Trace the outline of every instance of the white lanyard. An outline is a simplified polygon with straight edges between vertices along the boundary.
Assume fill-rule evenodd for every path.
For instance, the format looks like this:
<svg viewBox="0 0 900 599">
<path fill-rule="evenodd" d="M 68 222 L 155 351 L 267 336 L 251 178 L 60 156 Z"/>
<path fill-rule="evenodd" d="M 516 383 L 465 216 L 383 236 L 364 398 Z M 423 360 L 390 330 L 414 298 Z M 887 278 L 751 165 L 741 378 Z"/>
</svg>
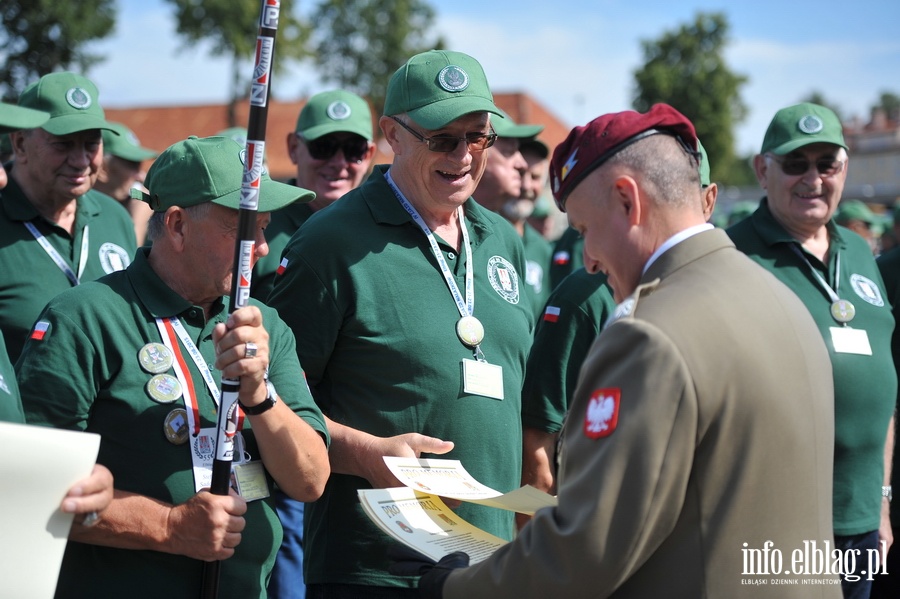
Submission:
<svg viewBox="0 0 900 599">
<path fill-rule="evenodd" d="M 80 279 L 84 271 L 88 257 L 89 245 L 89 230 L 88 226 L 84 226 L 78 270 L 77 274 L 73 271 L 65 260 L 51 244 L 47 238 L 30 222 L 23 223 L 45 251 L 51 258 L 70 281 L 75 286 L 79 285 Z"/>
<path fill-rule="evenodd" d="M 393 190 L 400 203 L 424 233 L 429 242 L 432 252 L 436 259 L 461 316 L 472 316 L 474 312 L 474 280 L 471 248 L 462 205 L 456 209 L 462 234 L 466 260 L 465 289 L 465 301 L 431 230 L 421 217 L 417 211 L 397 187 L 388 170 L 385 174 L 386 180 Z"/>
<path fill-rule="evenodd" d="M 833 289 L 815 267 L 810 262 L 805 254 L 795 243 L 790 244 L 792 249 L 807 265 L 819 284 L 826 292 L 833 303 L 840 301 L 840 297 L 838 293 L 840 281 L 840 256 L 839 252 L 835 252 L 835 286 Z"/>
<path fill-rule="evenodd" d="M 175 357 L 173 366 L 184 391 L 183 396 L 189 423 L 189 428 L 195 436 L 200 433 L 199 400 L 194 389 L 192 378 L 178 346 L 177 338 L 179 339 L 200 372 L 213 398 L 217 409 L 219 405 L 220 391 L 216 384 L 209 367 L 199 350 L 193 342 L 179 318 L 173 317 L 168 319 L 156 318 L 156 323 L 163 342 L 173 353 Z M 243 417 L 238 420 L 238 430 L 241 429 Z"/>
</svg>

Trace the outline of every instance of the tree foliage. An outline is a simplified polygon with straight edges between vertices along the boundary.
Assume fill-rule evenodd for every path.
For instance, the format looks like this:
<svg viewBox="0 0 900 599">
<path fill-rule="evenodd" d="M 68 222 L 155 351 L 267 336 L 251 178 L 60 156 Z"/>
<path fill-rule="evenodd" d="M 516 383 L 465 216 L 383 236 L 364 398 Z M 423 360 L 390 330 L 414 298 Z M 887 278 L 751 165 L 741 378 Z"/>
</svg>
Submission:
<svg viewBox="0 0 900 599">
<path fill-rule="evenodd" d="M 112 32 L 116 13 L 114 0 L 83 0 L 76 2 L 53 0 L 0 0 L 0 12 L 3 26 L 0 33 L 0 92 L 7 101 L 15 100 L 24 88 L 44 75 L 58 70 L 73 70 L 83 73 L 102 59 L 84 50 L 86 43 L 106 37 Z"/>
<path fill-rule="evenodd" d="M 664 32 L 658 40 L 642 41 L 645 64 L 635 71 L 636 89 L 633 100 L 634 109 L 644 112 L 657 102 L 670 104 L 690 119 L 710 157 L 713 180 L 729 183 L 733 170 L 737 168 L 734 146 L 734 127 L 746 117 L 747 109 L 740 96 L 740 87 L 748 80 L 745 76 L 731 72 L 724 59 L 723 51 L 727 42 L 728 24 L 723 13 L 698 13 L 693 22 L 683 25 L 674 31 Z"/>
<path fill-rule="evenodd" d="M 824 94 L 817 90 L 814 90 L 805 97 L 801 99 L 801 102 L 807 102 L 823 106 L 831 110 L 837 115 L 839 120 L 843 121 L 844 117 L 842 109 L 836 104 L 825 98 Z"/>
<path fill-rule="evenodd" d="M 423 51 L 443 47 L 443 41 L 439 38 L 431 42 L 428 33 L 436 14 L 429 4 L 420 0 L 323 0 L 316 9 L 312 19 L 316 26 L 316 33 L 313 37 L 316 52 L 315 61 L 323 77 L 350 91 L 369 98 L 373 103 L 376 114 L 380 114 L 383 107 L 387 84 L 392 74 L 412 56 Z"/>
<path fill-rule="evenodd" d="M 883 110 L 886 116 L 894 120 L 900 119 L 900 96 L 894 93 L 886 91 L 881 91 L 878 102 L 871 108 L 875 109 L 879 109 Z"/>
<path fill-rule="evenodd" d="M 249 84 L 249 71 L 243 71 L 241 67 L 253 59 L 259 27 L 261 0 L 165 0 L 175 7 L 176 30 L 188 47 L 192 47 L 203 41 L 209 41 L 212 45 L 211 52 L 217 56 L 229 56 L 232 60 L 231 100 L 229 114 L 229 126 L 235 126 L 234 107 L 238 99 L 246 95 Z M 275 46 L 273 69 L 277 74 L 288 59 L 300 59 L 309 55 L 306 46 L 309 36 L 309 26 L 298 19 L 294 12 L 295 0 L 282 0 Z M 277 77 L 273 77 L 273 87 L 277 81 Z"/>
</svg>

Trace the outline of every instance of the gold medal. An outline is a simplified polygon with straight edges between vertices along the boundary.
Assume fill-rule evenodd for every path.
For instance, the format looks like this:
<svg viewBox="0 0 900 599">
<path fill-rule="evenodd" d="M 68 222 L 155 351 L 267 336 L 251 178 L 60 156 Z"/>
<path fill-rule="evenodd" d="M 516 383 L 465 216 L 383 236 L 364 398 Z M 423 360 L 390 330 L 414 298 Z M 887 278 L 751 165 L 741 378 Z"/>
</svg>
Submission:
<svg viewBox="0 0 900 599">
<path fill-rule="evenodd" d="M 178 408 L 171 411 L 165 418 L 163 427 L 165 436 L 169 442 L 176 445 L 180 445 L 187 442 L 189 435 L 187 413 L 184 408 Z"/>
<path fill-rule="evenodd" d="M 176 377 L 166 374 L 157 374 L 148 381 L 145 388 L 149 396 L 155 401 L 162 404 L 168 404 L 174 402 L 182 396 L 182 388 L 180 383 Z"/>
<path fill-rule="evenodd" d="M 470 315 L 460 318 L 456 325 L 456 331 L 459 338 L 467 347 L 474 348 L 480 345 L 483 340 L 485 332 L 482 324 L 478 319 Z"/>
<path fill-rule="evenodd" d="M 844 323 L 850 322 L 855 316 L 855 308 L 851 302 L 847 300 L 839 299 L 831 304 L 831 313 L 833 317 L 837 322 Z"/>
<path fill-rule="evenodd" d="M 147 372 L 152 374 L 163 373 L 169 370 L 173 363 L 173 356 L 169 349 L 164 345 L 160 343 L 148 343 L 139 350 L 138 356 L 141 367 Z"/>
</svg>

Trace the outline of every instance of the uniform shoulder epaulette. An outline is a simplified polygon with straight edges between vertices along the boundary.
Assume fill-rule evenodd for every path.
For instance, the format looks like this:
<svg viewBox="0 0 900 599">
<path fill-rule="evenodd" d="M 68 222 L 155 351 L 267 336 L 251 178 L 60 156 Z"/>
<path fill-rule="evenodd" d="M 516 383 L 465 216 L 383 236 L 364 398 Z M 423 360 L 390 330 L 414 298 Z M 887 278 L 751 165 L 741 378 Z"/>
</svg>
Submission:
<svg viewBox="0 0 900 599">
<path fill-rule="evenodd" d="M 660 278 L 638 286 L 630 296 L 617 305 L 612 314 L 606 322 L 604 328 L 609 326 L 619 320 L 633 316 L 638 304 L 639 300 L 642 295 L 651 291 L 660 283 Z"/>
</svg>

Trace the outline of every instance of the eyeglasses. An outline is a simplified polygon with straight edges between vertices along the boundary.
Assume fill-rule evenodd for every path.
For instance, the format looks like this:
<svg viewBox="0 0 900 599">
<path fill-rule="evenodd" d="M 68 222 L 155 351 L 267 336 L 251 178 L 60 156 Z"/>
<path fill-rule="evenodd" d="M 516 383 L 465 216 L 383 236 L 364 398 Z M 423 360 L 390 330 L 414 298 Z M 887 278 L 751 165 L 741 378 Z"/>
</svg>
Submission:
<svg viewBox="0 0 900 599">
<path fill-rule="evenodd" d="M 359 136 L 355 136 L 342 138 L 334 135 L 325 135 L 314 140 L 308 141 L 299 136 L 306 146 L 311 157 L 316 160 L 329 160 L 336 154 L 338 150 L 341 150 L 345 159 L 349 162 L 361 162 L 365 156 L 369 149 L 369 141 Z"/>
<path fill-rule="evenodd" d="M 427 137 L 411 128 L 395 116 L 390 117 L 420 141 L 425 143 L 429 151 L 447 153 L 452 152 L 457 148 L 460 141 L 466 142 L 469 153 L 480 152 L 492 146 L 497 138 L 497 134 L 492 131 L 489 133 L 476 133 L 468 134 L 464 137 L 458 137 L 444 134 Z"/>
<path fill-rule="evenodd" d="M 810 167 L 811 161 L 805 157 L 781 158 L 773 154 L 767 154 L 767 156 L 779 164 L 784 174 L 790 176 L 797 176 L 806 174 Z M 819 174 L 823 176 L 834 176 L 842 171 L 846 161 L 828 157 L 824 157 L 815 161 L 815 167 Z"/>
</svg>

